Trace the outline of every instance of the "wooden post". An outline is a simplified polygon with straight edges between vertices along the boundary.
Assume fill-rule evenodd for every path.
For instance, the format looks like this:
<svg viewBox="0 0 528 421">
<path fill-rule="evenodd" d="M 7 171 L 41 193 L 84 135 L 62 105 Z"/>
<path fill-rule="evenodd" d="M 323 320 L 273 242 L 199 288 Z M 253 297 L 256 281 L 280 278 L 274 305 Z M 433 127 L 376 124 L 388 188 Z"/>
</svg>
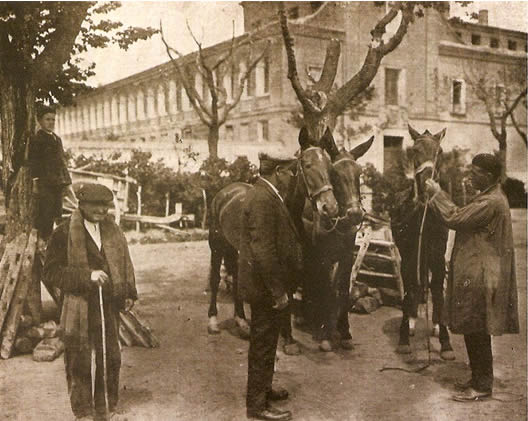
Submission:
<svg viewBox="0 0 528 421">
<path fill-rule="evenodd" d="M 165 216 L 169 216 L 170 208 L 169 210 L 170 202 L 170 192 L 167 192 L 165 196 L 166 201 L 165 212 Z"/>
<path fill-rule="evenodd" d="M 142 186 L 140 185 L 138 185 L 137 196 L 137 203 L 138 201 L 137 208 L 137 214 L 139 218 L 141 216 L 142 212 L 141 207 L 142 209 L 142 199 L 141 195 L 142 191 Z M 141 227 L 140 226 L 140 222 L 138 217 L 138 221 L 136 221 L 136 231 L 139 232 Z"/>
<path fill-rule="evenodd" d="M 205 189 L 202 189 L 203 200 L 204 206 L 203 210 L 202 223 L 202 229 L 205 229 L 206 225 L 207 215 L 208 210 L 207 205 L 207 200 L 206 193 Z"/>
<path fill-rule="evenodd" d="M 2 295 L 4 284 L 7 283 L 7 275 L 13 256 L 16 252 L 16 241 L 11 241 L 13 242 L 8 243 L 2 256 L 0 263 L 0 296 Z"/>
<path fill-rule="evenodd" d="M 12 301 L 9 310 L 5 323 L 2 330 L 2 344 L 0 350 L 0 355 L 4 360 L 10 357 L 14 346 L 19 323 L 21 318 L 28 290 L 32 281 L 33 265 L 36 249 L 38 233 L 36 229 L 32 229 L 26 248 L 21 259 L 21 264 L 22 268 L 20 276 L 16 284 L 15 293 Z"/>
<path fill-rule="evenodd" d="M 26 302 L 27 313 L 31 316 L 34 325 L 39 325 L 41 320 L 42 307 L 41 294 L 41 287 L 42 267 L 40 259 L 34 259 L 33 264 L 33 268 L 32 272 L 31 281 L 27 295 Z"/>
</svg>

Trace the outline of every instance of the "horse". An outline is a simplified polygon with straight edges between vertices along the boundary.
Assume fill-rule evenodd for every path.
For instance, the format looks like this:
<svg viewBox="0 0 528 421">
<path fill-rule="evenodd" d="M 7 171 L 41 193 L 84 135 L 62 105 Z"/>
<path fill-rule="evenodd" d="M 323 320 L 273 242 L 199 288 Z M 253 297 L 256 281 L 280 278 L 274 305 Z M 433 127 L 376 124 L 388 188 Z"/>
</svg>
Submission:
<svg viewBox="0 0 528 421">
<path fill-rule="evenodd" d="M 303 293 L 302 312 L 313 329 L 315 339 L 320 341 L 319 348 L 326 352 L 334 350 L 333 338 L 339 334 L 342 348 L 349 350 L 353 348 L 348 319 L 350 279 L 353 262 L 354 246 L 357 232 L 365 214 L 361 206 L 360 187 L 361 168 L 356 161 L 368 151 L 374 141 L 374 136 L 350 151 L 338 150 L 329 128 L 321 139 L 332 160 L 332 182 L 339 207 L 339 216 L 334 219 L 322 217 L 314 212 L 306 202 L 302 218 L 304 227 L 303 248 L 304 261 L 303 266 Z"/>
<path fill-rule="evenodd" d="M 440 143 L 446 132 L 446 128 L 434 135 L 427 130 L 421 134 L 409 125 L 408 129 L 414 143 L 410 150 L 414 166 L 414 185 L 396 195 L 395 203 L 390 212 L 393 238 L 401 256 L 401 274 L 403 279 L 404 295 L 402 306 L 402 318 L 399 334 L 399 342 L 396 352 L 402 354 L 411 354 L 410 337 L 414 335 L 415 324 L 419 302 L 425 302 L 428 287 L 431 291 L 433 308 L 433 335 L 438 335 L 441 347 L 440 355 L 443 360 L 451 360 L 455 358 L 446 326 L 442 322 L 444 280 L 446 271 L 445 258 L 448 230 L 437 216 L 431 211 L 427 212 L 421 240 L 420 277 L 417 272 L 419 236 L 425 207 L 425 181 L 433 176 L 433 168 L 438 169 L 441 156 Z"/>
<path fill-rule="evenodd" d="M 243 207 L 243 203 L 251 185 L 238 182 L 229 185 L 220 190 L 214 198 L 211 206 L 209 236 L 208 240 L 211 252 L 210 269 L 210 287 L 211 295 L 208 313 L 208 334 L 220 334 L 217 318 L 217 297 L 220 278 L 220 267 L 223 259 L 228 274 L 233 277 L 232 290 L 234 302 L 234 317 L 242 338 L 249 338 L 249 326 L 246 320 L 242 301 L 238 295 L 238 281 L 237 276 L 238 250 L 240 235 L 240 217 Z M 300 154 L 297 160 L 292 163 L 290 168 L 294 174 L 287 193 L 283 199 L 288 209 L 297 209 L 304 204 L 306 198 L 309 202 L 315 213 L 331 218 L 336 216 L 338 211 L 337 205 L 330 179 L 331 164 L 330 159 L 319 146 L 313 146 L 308 137 L 306 129 L 302 129 L 299 135 Z M 293 342 L 290 332 L 290 338 L 286 338 L 287 342 Z M 296 222 L 296 227 L 301 223 Z"/>
</svg>

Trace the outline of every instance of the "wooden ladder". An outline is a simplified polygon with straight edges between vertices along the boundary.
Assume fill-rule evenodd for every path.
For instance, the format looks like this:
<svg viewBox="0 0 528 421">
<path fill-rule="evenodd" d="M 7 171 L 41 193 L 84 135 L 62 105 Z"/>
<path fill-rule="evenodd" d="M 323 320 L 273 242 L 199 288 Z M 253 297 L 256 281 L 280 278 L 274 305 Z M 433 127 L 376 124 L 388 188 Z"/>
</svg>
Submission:
<svg viewBox="0 0 528 421">
<path fill-rule="evenodd" d="M 361 231 L 362 235 L 357 254 L 351 273 L 351 289 L 357 280 L 358 275 L 364 275 L 373 277 L 394 279 L 396 281 L 401 300 L 403 300 L 404 293 L 403 282 L 401 275 L 401 257 L 397 248 L 392 238 L 392 234 L 388 226 L 384 231 L 385 240 L 372 238 L 372 229 L 370 225 L 366 225 Z M 374 259 L 389 261 L 392 263 L 392 273 L 373 271 L 362 267 L 365 257 L 376 258 Z M 370 250 L 371 246 L 375 246 L 376 251 Z"/>
</svg>

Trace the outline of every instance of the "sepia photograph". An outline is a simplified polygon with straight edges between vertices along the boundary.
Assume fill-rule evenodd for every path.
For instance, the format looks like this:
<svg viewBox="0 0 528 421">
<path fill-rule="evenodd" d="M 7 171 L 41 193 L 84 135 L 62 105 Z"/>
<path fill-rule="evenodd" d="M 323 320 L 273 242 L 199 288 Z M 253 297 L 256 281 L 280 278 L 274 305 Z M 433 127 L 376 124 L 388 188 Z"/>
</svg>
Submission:
<svg viewBox="0 0 528 421">
<path fill-rule="evenodd" d="M 528 421 L 527 366 L 528 1 L 4 1 L 0 3 L 0 417 L 1 421 L 242 421 Z"/>
</svg>

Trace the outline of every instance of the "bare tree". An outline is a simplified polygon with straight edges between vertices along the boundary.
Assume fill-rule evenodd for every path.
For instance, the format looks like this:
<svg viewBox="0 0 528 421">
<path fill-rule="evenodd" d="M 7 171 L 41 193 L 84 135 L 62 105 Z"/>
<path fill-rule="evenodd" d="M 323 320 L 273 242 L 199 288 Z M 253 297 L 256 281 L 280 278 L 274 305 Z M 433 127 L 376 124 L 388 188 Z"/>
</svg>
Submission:
<svg viewBox="0 0 528 421">
<path fill-rule="evenodd" d="M 208 127 L 208 149 L 210 158 L 218 158 L 219 129 L 227 120 L 231 111 L 238 105 L 251 75 L 260 61 L 268 54 L 270 42 L 266 42 L 264 47 L 257 44 L 249 33 L 235 39 L 234 33 L 226 52 L 219 54 L 210 53 L 202 48 L 202 43 L 196 39 L 187 23 L 188 29 L 199 50 L 186 57 L 179 51 L 168 44 L 164 36 L 162 26 L 160 21 L 161 37 L 171 62 L 174 66 L 178 79 L 183 87 L 191 105 L 204 125 Z M 224 77 L 227 72 L 231 72 L 233 91 L 230 97 L 226 91 L 231 88 L 224 86 Z M 195 75 L 200 76 L 206 89 L 198 92 L 195 85 Z M 242 70 L 238 66 L 240 61 L 245 65 Z M 233 80 L 238 76 L 238 81 Z"/>
<path fill-rule="evenodd" d="M 491 131 L 499 146 L 499 156 L 502 166 L 501 180 L 505 181 L 506 177 L 507 163 L 506 157 L 508 144 L 507 139 L 507 127 L 508 119 L 511 118 L 513 125 L 521 137 L 525 145 L 527 145 L 526 133 L 522 131 L 515 117 L 515 112 L 520 103 L 526 103 L 527 88 L 525 78 L 522 76 L 526 74 L 526 63 L 494 73 L 480 62 L 471 64 L 465 71 L 465 75 L 467 82 L 478 101 L 483 104 L 489 119 Z"/>
<path fill-rule="evenodd" d="M 409 25 L 418 17 L 423 16 L 425 8 L 434 8 L 441 11 L 449 7 L 447 3 L 437 2 L 399 2 L 392 2 L 389 10 L 378 22 L 371 31 L 371 40 L 366 57 L 360 70 L 338 89 L 332 91 L 337 73 L 341 49 L 340 41 L 336 39 L 331 40 L 327 46 L 326 55 L 321 75 L 318 81 L 310 87 L 303 88 L 298 75 L 294 44 L 294 40 L 290 32 L 283 2 L 279 4 L 279 18 L 287 56 L 288 66 L 288 77 L 299 101 L 303 110 L 304 124 L 312 138 L 320 138 L 327 126 L 333 129 L 336 124 L 337 117 L 343 113 L 354 99 L 368 88 L 375 76 L 383 58 L 397 48 L 407 32 Z M 395 33 L 387 41 L 383 38 L 388 25 L 395 20 L 400 15 L 401 20 Z M 319 13 L 320 9 L 312 15 L 291 22 L 294 24 L 303 23 Z"/>
</svg>

